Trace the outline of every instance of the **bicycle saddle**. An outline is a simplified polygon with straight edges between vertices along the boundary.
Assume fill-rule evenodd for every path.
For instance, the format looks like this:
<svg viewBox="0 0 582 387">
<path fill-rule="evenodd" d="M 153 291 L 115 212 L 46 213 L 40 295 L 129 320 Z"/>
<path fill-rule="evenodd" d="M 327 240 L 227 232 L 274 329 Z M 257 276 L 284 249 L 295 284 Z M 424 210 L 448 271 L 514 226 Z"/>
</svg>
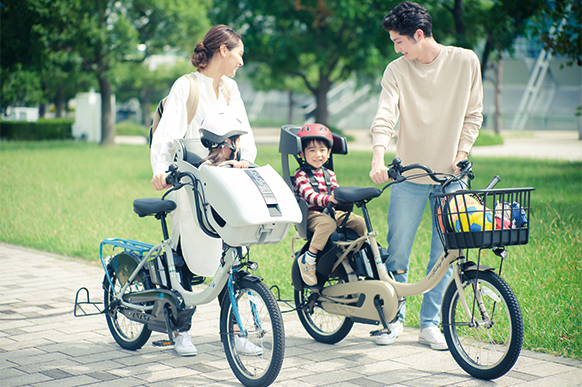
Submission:
<svg viewBox="0 0 582 387">
<path fill-rule="evenodd" d="M 379 188 L 375 187 L 368 187 L 364 188 L 360 187 L 339 187 L 334 190 L 334 196 L 338 201 L 343 202 L 347 202 L 352 203 L 359 202 L 371 199 L 379 196 L 383 193 Z"/>
<path fill-rule="evenodd" d="M 133 210 L 141 217 L 152 215 L 164 212 L 168 213 L 172 211 L 176 208 L 176 203 L 171 200 L 163 200 L 159 198 L 143 198 L 134 200 L 133 205 Z"/>
</svg>

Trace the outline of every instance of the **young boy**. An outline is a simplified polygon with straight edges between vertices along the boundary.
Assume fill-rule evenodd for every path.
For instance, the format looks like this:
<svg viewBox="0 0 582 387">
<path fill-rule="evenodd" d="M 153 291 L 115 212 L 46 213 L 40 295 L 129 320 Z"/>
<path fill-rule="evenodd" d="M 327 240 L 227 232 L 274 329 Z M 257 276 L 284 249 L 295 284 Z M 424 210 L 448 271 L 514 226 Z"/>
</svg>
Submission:
<svg viewBox="0 0 582 387">
<path fill-rule="evenodd" d="M 303 126 L 298 134 L 302 141 L 302 151 L 301 156 L 305 162 L 304 166 L 296 171 L 294 179 L 296 195 L 306 200 L 308 204 L 308 216 L 307 223 L 309 231 L 313 232 L 309 250 L 298 258 L 298 262 L 303 281 L 309 286 L 317 285 L 316 268 L 316 261 L 317 253 L 324 248 L 330 236 L 343 221 L 347 213 L 336 209 L 334 219 L 323 211 L 330 202 L 337 203 L 332 192 L 339 186 L 336 179 L 336 174 L 323 166 L 329 159 L 333 142 L 333 138 L 329 129 L 324 125 L 315 123 Z M 352 229 L 360 236 L 366 235 L 366 226 L 363 218 L 352 213 L 346 223 L 346 227 Z"/>
</svg>

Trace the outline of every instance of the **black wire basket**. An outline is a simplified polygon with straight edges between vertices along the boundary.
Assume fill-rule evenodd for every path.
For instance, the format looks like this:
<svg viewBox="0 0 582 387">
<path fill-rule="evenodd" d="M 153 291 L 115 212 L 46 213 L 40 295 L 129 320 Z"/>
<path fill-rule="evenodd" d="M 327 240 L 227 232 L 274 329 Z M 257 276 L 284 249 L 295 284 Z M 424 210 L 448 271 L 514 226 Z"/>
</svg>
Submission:
<svg viewBox="0 0 582 387">
<path fill-rule="evenodd" d="M 434 214 L 440 239 L 446 249 L 488 248 L 527 244 L 529 237 L 530 213 L 530 196 L 534 188 L 512 188 L 514 189 L 465 190 L 448 193 L 432 195 L 436 200 Z"/>
</svg>

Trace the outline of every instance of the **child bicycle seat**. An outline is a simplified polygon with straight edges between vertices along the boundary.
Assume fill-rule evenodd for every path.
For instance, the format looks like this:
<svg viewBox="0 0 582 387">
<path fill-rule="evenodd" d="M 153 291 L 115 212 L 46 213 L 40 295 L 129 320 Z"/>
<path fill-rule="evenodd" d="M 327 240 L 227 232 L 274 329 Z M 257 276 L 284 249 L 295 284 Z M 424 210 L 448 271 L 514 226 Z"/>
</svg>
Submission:
<svg viewBox="0 0 582 387">
<path fill-rule="evenodd" d="M 207 165 L 198 165 L 201 159 L 200 155 L 208 152 L 198 140 L 188 139 L 174 140 L 176 152 L 175 160 L 179 171 L 183 174 L 182 183 L 189 184 L 184 189 L 192 211 L 192 216 L 200 228 L 211 237 L 219 237 L 230 246 L 244 246 L 279 243 L 286 235 L 292 223 L 301 221 L 301 214 L 294 197 L 279 174 L 270 165 L 254 168 L 224 168 Z"/>
<path fill-rule="evenodd" d="M 289 162 L 289 155 L 292 155 L 300 166 L 304 163 L 299 156 L 302 151 L 301 137 L 297 136 L 302 126 L 290 125 L 285 125 L 281 127 L 279 146 L 279 152 L 281 155 L 281 159 L 283 178 L 293 193 L 294 191 L 294 170 L 291 174 Z M 348 152 L 347 145 L 347 141 L 345 137 L 332 132 L 333 141 L 333 145 L 330 156 L 327 162 L 324 166 L 333 171 L 333 155 L 336 154 L 346 155 Z M 306 200 L 296 197 L 302 214 L 302 222 L 296 225 L 297 232 L 302 239 L 309 239 L 307 228 L 307 218 L 308 206 Z"/>
<path fill-rule="evenodd" d="M 191 138 L 185 139 L 176 140 L 174 143 L 176 148 L 176 158 L 185 161 L 190 164 L 197 168 L 199 167 L 200 163 L 205 156 L 200 155 L 208 155 L 208 149 L 204 148 L 201 143 L 200 139 Z"/>
</svg>

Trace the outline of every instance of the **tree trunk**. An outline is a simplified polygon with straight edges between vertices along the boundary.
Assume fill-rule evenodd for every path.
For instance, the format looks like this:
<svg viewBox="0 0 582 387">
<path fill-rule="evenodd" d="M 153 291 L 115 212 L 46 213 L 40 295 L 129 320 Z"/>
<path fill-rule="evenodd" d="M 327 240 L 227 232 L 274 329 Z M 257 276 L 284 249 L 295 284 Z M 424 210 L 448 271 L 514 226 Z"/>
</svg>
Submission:
<svg viewBox="0 0 582 387">
<path fill-rule="evenodd" d="M 453 9 L 451 10 L 454 19 L 455 27 L 456 43 L 458 46 L 468 48 L 466 42 L 465 32 L 464 7 L 463 0 L 455 0 L 455 4 Z"/>
<path fill-rule="evenodd" d="M 102 136 L 100 146 L 114 146 L 115 131 L 114 118 L 112 113 L 111 98 L 112 94 L 110 81 L 102 74 L 98 74 L 98 79 L 100 87 L 101 99 L 101 113 L 102 115 L 101 120 Z"/>
<path fill-rule="evenodd" d="M 315 121 L 320 124 L 329 125 L 328 120 L 329 120 L 328 111 L 327 99 L 327 95 L 330 89 L 331 85 L 329 81 L 329 78 L 320 74 L 319 85 L 316 91 L 315 95 L 317 106 L 315 110 Z"/>
<path fill-rule="evenodd" d="M 40 105 L 39 106 L 38 111 L 39 118 L 44 118 L 46 111 L 46 104 L 42 102 L 38 104 Z"/>
<path fill-rule="evenodd" d="M 292 124 L 293 123 L 293 119 L 294 99 L 294 93 L 291 91 L 289 91 L 288 96 L 289 105 L 288 116 L 288 124 Z"/>
<path fill-rule="evenodd" d="M 495 94 L 495 103 L 494 126 L 494 131 L 496 135 L 501 135 L 502 118 L 502 92 L 503 70 L 503 59 L 500 57 L 497 64 L 496 69 Z"/>
<path fill-rule="evenodd" d="M 58 118 L 62 117 L 62 113 L 64 104 L 64 94 L 62 90 L 62 87 L 58 87 L 57 90 L 55 98 L 55 107 L 56 111 L 55 116 Z"/>
<path fill-rule="evenodd" d="M 492 40 L 490 36 L 488 36 L 483 52 L 481 63 L 481 75 L 484 81 L 485 77 L 487 67 L 489 60 L 490 55 L 493 47 Z"/>
<path fill-rule="evenodd" d="M 145 126 L 151 126 L 152 122 L 151 114 L 149 109 L 151 102 L 151 88 L 147 87 L 141 94 L 140 102 L 142 115 L 142 124 Z"/>
</svg>

